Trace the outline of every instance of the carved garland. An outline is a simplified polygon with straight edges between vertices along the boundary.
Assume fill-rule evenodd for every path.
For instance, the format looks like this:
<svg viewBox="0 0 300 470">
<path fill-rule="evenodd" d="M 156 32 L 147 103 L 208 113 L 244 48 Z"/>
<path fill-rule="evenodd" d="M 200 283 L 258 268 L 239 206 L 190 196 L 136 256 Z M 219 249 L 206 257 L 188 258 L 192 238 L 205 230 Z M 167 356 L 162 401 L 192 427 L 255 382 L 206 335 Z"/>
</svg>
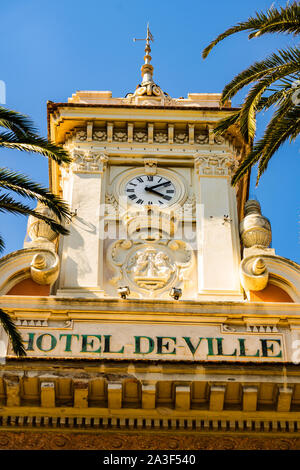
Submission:
<svg viewBox="0 0 300 470">
<path fill-rule="evenodd" d="M 127 142 L 129 138 L 128 130 L 122 129 L 119 130 L 115 129 L 112 135 L 112 140 L 118 142 Z M 167 143 L 169 139 L 167 131 L 156 130 L 158 131 L 154 131 L 153 138 L 154 142 L 161 144 Z M 173 139 L 175 144 L 184 144 L 189 142 L 189 134 L 183 130 L 181 131 L 176 131 Z M 108 134 L 106 129 L 94 129 L 92 136 L 92 140 L 102 142 L 108 140 Z M 140 129 L 133 132 L 134 141 L 144 143 L 148 141 L 148 133 L 147 129 Z M 207 131 L 204 131 L 195 133 L 195 138 L 194 140 L 196 144 L 204 145 L 209 143 L 209 136 Z M 80 129 L 75 134 L 76 140 L 82 142 L 87 140 L 87 131 L 84 129 Z M 214 143 L 217 145 L 224 145 L 226 142 L 224 136 L 214 136 Z"/>
</svg>

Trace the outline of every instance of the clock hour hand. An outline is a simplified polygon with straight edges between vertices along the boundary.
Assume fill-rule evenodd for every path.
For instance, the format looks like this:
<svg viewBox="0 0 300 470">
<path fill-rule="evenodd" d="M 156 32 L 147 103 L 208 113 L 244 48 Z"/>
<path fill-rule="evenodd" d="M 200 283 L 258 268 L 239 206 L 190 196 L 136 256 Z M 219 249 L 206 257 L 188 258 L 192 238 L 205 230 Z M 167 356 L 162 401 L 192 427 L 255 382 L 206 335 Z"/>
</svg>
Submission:
<svg viewBox="0 0 300 470">
<path fill-rule="evenodd" d="M 151 192 L 157 195 L 158 195 L 164 199 L 170 200 L 169 199 L 171 198 L 168 196 L 166 196 L 159 192 L 151 188 L 147 188 L 147 186 L 145 189 L 146 191 Z"/>
<path fill-rule="evenodd" d="M 149 187 L 147 186 L 146 185 L 145 190 L 149 190 L 156 189 L 158 187 L 163 186 L 167 186 L 171 184 L 171 182 L 169 181 L 165 182 Z"/>
</svg>

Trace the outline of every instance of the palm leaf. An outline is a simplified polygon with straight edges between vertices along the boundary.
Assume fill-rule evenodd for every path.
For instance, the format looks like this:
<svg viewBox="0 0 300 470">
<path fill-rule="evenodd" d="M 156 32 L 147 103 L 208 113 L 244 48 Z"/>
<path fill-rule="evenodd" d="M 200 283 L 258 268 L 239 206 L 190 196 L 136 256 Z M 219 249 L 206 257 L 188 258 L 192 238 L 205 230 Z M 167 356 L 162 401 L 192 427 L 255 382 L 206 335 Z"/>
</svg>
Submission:
<svg viewBox="0 0 300 470">
<path fill-rule="evenodd" d="M 0 253 L 4 250 L 5 246 L 5 243 L 1 235 L 0 236 Z"/>
<path fill-rule="evenodd" d="M 252 166 L 259 162 L 258 174 L 256 184 L 258 184 L 260 177 L 266 169 L 271 158 L 281 145 L 290 139 L 291 140 L 295 139 L 299 133 L 300 129 L 300 106 L 291 106 L 288 112 L 286 108 L 288 104 L 284 103 L 270 122 L 262 138 L 254 145 L 252 150 L 243 161 L 233 176 L 232 181 L 232 185 L 236 185 L 239 180 L 243 177 Z"/>
<path fill-rule="evenodd" d="M 13 350 L 16 355 L 21 356 L 26 356 L 26 351 L 24 347 L 23 342 L 21 335 L 15 325 L 9 314 L 0 309 L 0 322 L 5 331 L 9 337 L 11 341 Z"/>
<path fill-rule="evenodd" d="M 235 112 L 229 116 L 220 120 L 214 129 L 214 133 L 217 135 L 219 134 L 223 134 L 227 131 L 230 126 L 237 124 L 240 116 L 240 110 Z"/>
<path fill-rule="evenodd" d="M 66 228 L 52 219 L 40 213 L 36 210 L 31 209 L 30 207 L 19 202 L 14 200 L 9 194 L 0 194 L 0 212 L 7 212 L 15 214 L 26 215 L 24 216 L 32 215 L 37 218 L 46 222 L 50 226 L 52 230 L 63 235 L 67 235 L 69 232 Z"/>
<path fill-rule="evenodd" d="M 267 14 L 268 18 L 264 25 L 256 32 L 249 34 L 249 39 L 263 35 L 269 33 L 291 33 L 296 35 L 300 33 L 300 4 L 296 1 L 284 8 L 282 7 L 278 10 L 273 7 L 269 9 Z"/>
<path fill-rule="evenodd" d="M 271 75 L 273 73 L 281 73 L 281 76 L 292 74 L 296 70 L 300 68 L 300 50 L 297 48 L 291 48 L 280 50 L 267 58 L 259 62 L 257 62 L 234 77 L 232 81 L 224 87 L 222 94 L 221 101 L 223 104 L 237 94 L 237 92 L 249 84 L 258 80 L 265 76 Z"/>
<path fill-rule="evenodd" d="M 206 58 L 214 46 L 215 47 L 219 42 L 232 35 L 244 31 L 252 31 L 249 35 L 250 39 L 256 36 L 268 33 L 292 33 L 296 34 L 300 33 L 300 7 L 297 1 L 292 3 L 292 4 L 278 10 L 273 7 L 268 10 L 267 13 L 261 12 L 255 12 L 256 16 L 250 17 L 247 21 L 238 23 L 234 26 L 229 28 L 223 33 L 221 34 L 204 49 L 201 57 Z"/>
<path fill-rule="evenodd" d="M 28 117 L 21 114 L 15 111 L 7 109 L 1 106 L 0 107 L 0 126 L 8 129 L 14 132 L 18 133 L 37 135 L 37 130 L 32 121 Z"/>
<path fill-rule="evenodd" d="M 0 146 L 12 149 L 16 149 L 22 151 L 37 153 L 41 154 L 55 161 L 59 164 L 63 162 L 68 163 L 71 161 L 67 151 L 63 149 L 63 147 L 58 146 L 49 141 L 41 137 L 32 135 L 27 135 L 21 136 L 12 132 L 2 132 L 0 135 Z"/>
<path fill-rule="evenodd" d="M 281 146 L 287 141 L 294 141 L 300 132 L 300 106 L 293 106 L 289 111 L 285 112 L 278 118 L 277 114 L 270 122 L 266 130 L 264 137 L 264 146 L 260 153 L 260 157 L 256 184 L 258 184 L 260 177 L 267 168 L 270 159 Z"/>
<path fill-rule="evenodd" d="M 37 199 L 43 204 L 49 207 L 61 221 L 63 217 L 70 219 L 71 215 L 70 211 L 66 203 L 59 197 L 53 194 L 48 190 L 40 185 L 30 180 L 27 176 L 2 168 L 0 168 L 0 187 L 13 191 L 19 195 L 31 199 Z"/>
<path fill-rule="evenodd" d="M 260 102 L 262 94 L 269 88 L 271 84 L 277 81 L 282 78 L 286 75 L 286 71 L 282 69 L 278 72 L 275 72 L 265 77 L 257 82 L 250 90 L 245 100 L 241 109 L 240 117 L 239 122 L 241 134 L 248 143 L 252 142 L 254 138 L 256 129 L 256 113 L 257 107 Z M 300 64 L 294 64 L 289 67 L 290 72 L 292 69 L 296 70 L 300 68 Z M 283 97 L 283 90 L 281 90 L 281 100 Z"/>
</svg>

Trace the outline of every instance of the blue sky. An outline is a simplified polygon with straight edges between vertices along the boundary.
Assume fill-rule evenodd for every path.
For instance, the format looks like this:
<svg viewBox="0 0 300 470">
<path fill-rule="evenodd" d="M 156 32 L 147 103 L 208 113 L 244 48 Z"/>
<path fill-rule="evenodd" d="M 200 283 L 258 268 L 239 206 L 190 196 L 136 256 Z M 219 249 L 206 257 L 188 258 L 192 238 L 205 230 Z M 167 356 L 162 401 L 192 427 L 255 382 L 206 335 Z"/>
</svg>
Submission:
<svg viewBox="0 0 300 470">
<path fill-rule="evenodd" d="M 261 60 L 276 49 L 296 43 L 290 36 L 271 36 L 249 40 L 244 32 L 229 38 L 216 47 L 205 61 L 201 57 L 202 49 L 220 33 L 237 22 L 244 20 L 258 10 L 265 10 L 273 4 L 279 6 L 285 3 L 262 0 L 216 0 L 212 2 L 201 0 L 150 0 L 112 0 L 108 1 L 96 0 L 12 0 L 1 3 L 1 22 L 0 29 L 2 42 L 0 77 L 6 84 L 6 103 L 7 107 L 29 115 L 39 128 L 42 135 L 47 135 L 46 101 L 65 102 L 77 90 L 111 90 L 114 97 L 121 97 L 134 90 L 140 79 L 140 67 L 143 61 L 143 43 L 132 41 L 133 37 L 144 37 L 148 20 L 155 40 L 152 46 L 152 59 L 155 81 L 172 97 L 187 96 L 188 92 L 219 93 L 233 76 L 257 60 Z M 255 189 L 255 171 L 252 172 L 250 197 L 260 200 L 263 214 L 271 220 L 273 239 L 272 244 L 278 255 L 300 262 L 299 223 L 299 173 L 300 165 L 298 140 L 292 144 L 283 146 L 272 160 L 258 187 Z M 2 149 L 1 154 L 2 165 L 23 172 L 44 185 L 48 185 L 48 161 L 43 157 Z M 5 254 L 23 247 L 27 221 L 21 216 L 9 216 L 0 214 L 1 233 L 6 242 Z M 245 91 L 233 99 L 233 106 L 238 106 L 242 102 Z M 259 120 L 258 135 L 262 132 L 268 114 Z"/>
</svg>

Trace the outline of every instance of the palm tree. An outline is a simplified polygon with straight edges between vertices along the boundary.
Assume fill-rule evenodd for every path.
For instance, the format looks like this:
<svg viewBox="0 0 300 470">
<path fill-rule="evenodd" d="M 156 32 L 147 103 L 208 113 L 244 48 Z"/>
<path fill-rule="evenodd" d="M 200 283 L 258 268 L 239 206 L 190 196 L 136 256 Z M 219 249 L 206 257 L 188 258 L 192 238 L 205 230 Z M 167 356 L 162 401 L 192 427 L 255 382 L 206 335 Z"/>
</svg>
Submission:
<svg viewBox="0 0 300 470">
<path fill-rule="evenodd" d="M 246 86 L 252 84 L 240 110 L 235 112 L 229 117 L 222 120 L 215 129 L 216 133 L 224 134 L 231 125 L 237 125 L 246 142 L 253 148 L 242 162 L 233 176 L 232 181 L 233 186 L 242 178 L 253 165 L 258 164 L 257 185 L 261 176 L 266 169 L 270 159 L 283 143 L 295 140 L 299 133 L 300 125 L 300 49 L 293 46 L 279 50 L 260 62 L 256 62 L 233 78 L 231 82 L 225 86 L 221 98 L 221 105 L 233 97 Z M 277 9 L 272 6 L 266 13 L 258 12 L 244 22 L 239 23 L 223 32 L 203 50 L 202 57 L 206 58 L 214 46 L 229 36 L 242 31 L 249 31 L 249 39 L 256 38 L 265 34 L 292 34 L 296 37 L 300 32 L 300 3 L 295 1 L 291 4 Z M 256 130 L 256 113 L 274 106 L 275 110 L 269 122 L 261 139 L 253 144 Z"/>
<path fill-rule="evenodd" d="M 61 225 L 62 220 L 70 218 L 70 212 L 66 203 L 59 197 L 53 194 L 46 188 L 32 181 L 26 176 L 10 170 L 6 168 L 0 168 L 0 187 L 5 191 L 0 194 L 0 212 L 7 212 L 15 214 L 28 215 L 33 215 L 49 224 L 54 231 L 64 235 L 68 234 L 68 230 Z M 28 117 L 16 112 L 0 106 L 0 126 L 2 129 L 0 132 L 0 147 L 15 149 L 27 152 L 39 153 L 55 161 L 59 164 L 66 163 L 70 161 L 68 154 L 62 147 L 58 146 L 39 136 L 32 122 Z M 18 356 L 22 356 L 26 355 L 21 336 L 9 314 L 0 309 L 0 322 L 11 340 L 13 349 Z M 14 194 L 30 200 L 36 200 L 49 207 L 58 221 L 50 218 L 33 209 L 28 205 L 14 199 Z M 0 234 L 0 253 L 4 248 L 4 241 Z"/>
</svg>

